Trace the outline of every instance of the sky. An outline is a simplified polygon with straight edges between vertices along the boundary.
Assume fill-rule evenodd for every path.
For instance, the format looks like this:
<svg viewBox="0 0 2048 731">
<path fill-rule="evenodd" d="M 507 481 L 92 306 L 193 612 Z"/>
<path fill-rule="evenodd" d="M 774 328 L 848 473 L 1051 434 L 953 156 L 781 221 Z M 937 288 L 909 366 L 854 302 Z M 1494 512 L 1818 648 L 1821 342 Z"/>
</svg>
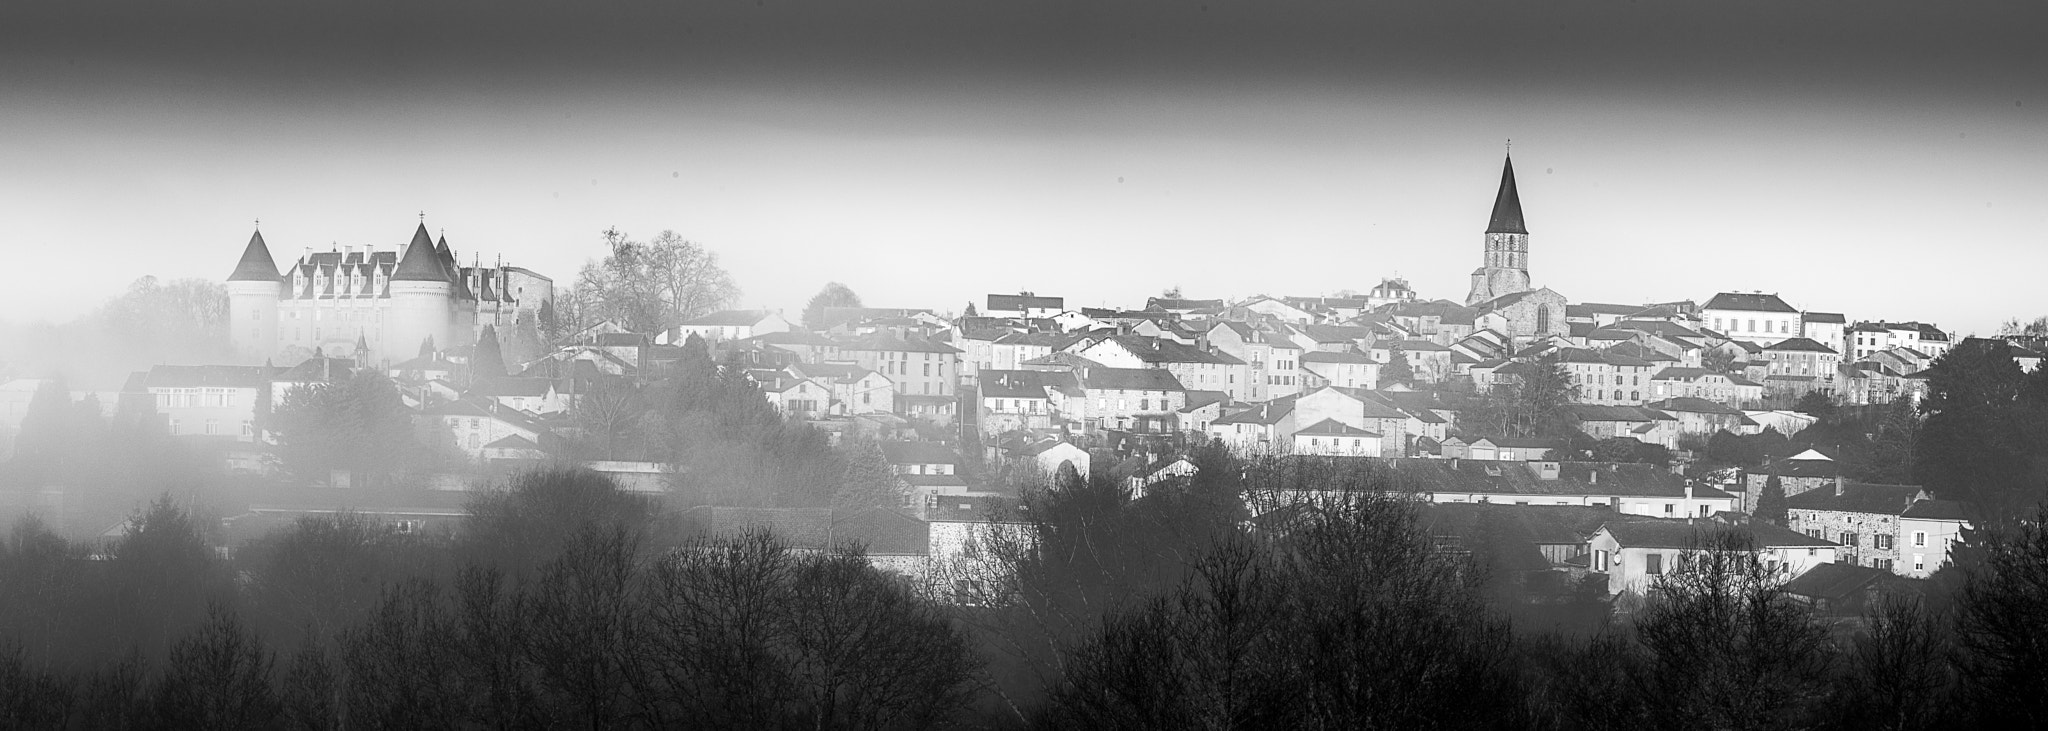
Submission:
<svg viewBox="0 0 2048 731">
<path fill-rule="evenodd" d="M 15 282 L 0 289 L 0 318 L 64 320 L 86 312 L 139 277 L 225 279 L 257 219 L 280 264 L 313 247 L 401 247 L 423 216 L 465 260 L 500 258 L 569 284 L 612 226 L 642 239 L 670 229 L 715 251 L 743 290 L 741 305 L 797 312 L 826 281 L 846 282 L 870 305 L 957 310 L 993 291 L 1065 296 L 1070 306 L 1137 306 L 1171 286 L 1191 297 L 1330 294 L 1402 275 L 1426 297 L 1463 300 L 1510 138 L 1531 239 L 1531 278 L 1577 302 L 1703 301 L 1717 291 L 1776 291 L 1797 307 L 1861 319 L 1922 320 L 1965 334 L 2048 313 L 2041 277 L 2048 264 L 2048 47 L 2038 43 L 2048 4 L 2001 2 L 1125 2 L 389 2 L 315 3 L 83 1 L 0 6 L 0 250 L 14 254 Z"/>
</svg>

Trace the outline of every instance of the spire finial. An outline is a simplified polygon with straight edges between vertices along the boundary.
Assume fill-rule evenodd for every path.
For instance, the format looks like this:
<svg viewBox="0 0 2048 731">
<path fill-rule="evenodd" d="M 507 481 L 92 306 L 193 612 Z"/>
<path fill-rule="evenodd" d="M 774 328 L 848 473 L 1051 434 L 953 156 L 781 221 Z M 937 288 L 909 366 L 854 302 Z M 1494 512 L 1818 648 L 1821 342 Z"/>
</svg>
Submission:
<svg viewBox="0 0 2048 731">
<path fill-rule="evenodd" d="M 1512 139 L 1508 138 L 1506 141 L 1506 149 L 1507 153 L 1511 155 L 1512 149 Z"/>
<path fill-rule="evenodd" d="M 424 212 L 422 209 L 419 214 L 419 218 L 421 223 L 423 224 L 424 218 Z"/>
<path fill-rule="evenodd" d="M 260 230 L 260 217 L 254 220 L 255 227 Z"/>
</svg>

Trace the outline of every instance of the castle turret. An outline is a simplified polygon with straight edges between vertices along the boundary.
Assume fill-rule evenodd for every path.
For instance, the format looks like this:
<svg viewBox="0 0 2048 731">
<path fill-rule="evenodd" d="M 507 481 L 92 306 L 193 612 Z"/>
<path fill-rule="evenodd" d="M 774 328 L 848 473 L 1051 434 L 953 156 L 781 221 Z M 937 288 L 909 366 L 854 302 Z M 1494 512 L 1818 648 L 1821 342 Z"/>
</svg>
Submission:
<svg viewBox="0 0 2048 731">
<path fill-rule="evenodd" d="M 1484 264 L 1472 273 L 1472 285 L 1466 304 L 1473 305 L 1501 296 L 1531 289 L 1528 268 L 1528 238 L 1510 155 L 1505 161 L 1503 174 L 1485 236 Z"/>
<path fill-rule="evenodd" d="M 228 280 L 230 343 L 240 359 L 253 363 L 274 353 L 278 344 L 278 304 L 283 293 L 284 281 L 259 230 L 253 233 L 237 265 Z"/>
<path fill-rule="evenodd" d="M 453 312 L 453 283 L 423 223 L 418 228 L 393 271 L 389 284 L 390 302 L 383 346 L 375 356 L 399 360 L 414 352 L 430 337 L 437 346 L 446 347 L 453 343 L 450 329 Z"/>
</svg>

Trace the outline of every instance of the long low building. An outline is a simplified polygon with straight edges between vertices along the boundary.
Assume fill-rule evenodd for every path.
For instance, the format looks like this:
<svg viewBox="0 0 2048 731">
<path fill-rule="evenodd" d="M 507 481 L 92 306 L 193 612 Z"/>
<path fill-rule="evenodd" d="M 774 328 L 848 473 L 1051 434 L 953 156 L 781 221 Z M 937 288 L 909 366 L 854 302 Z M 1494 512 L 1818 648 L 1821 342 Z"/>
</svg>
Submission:
<svg viewBox="0 0 2048 731">
<path fill-rule="evenodd" d="M 1433 503 L 1480 503 L 1539 506 L 1599 506 L 1627 515 L 1680 519 L 1708 517 L 1738 509 L 1739 497 L 1716 488 L 1694 482 L 1651 464 L 1627 463 L 1407 458 L 1384 460 L 1362 457 L 1324 457 L 1357 462 L 1341 470 L 1386 470 L 1384 475 L 1367 475 L 1363 484 L 1387 484 L 1393 491 L 1416 496 Z M 1294 490 L 1247 496 L 1249 505 L 1254 514 L 1296 503 L 1343 497 L 1318 491 Z"/>
</svg>

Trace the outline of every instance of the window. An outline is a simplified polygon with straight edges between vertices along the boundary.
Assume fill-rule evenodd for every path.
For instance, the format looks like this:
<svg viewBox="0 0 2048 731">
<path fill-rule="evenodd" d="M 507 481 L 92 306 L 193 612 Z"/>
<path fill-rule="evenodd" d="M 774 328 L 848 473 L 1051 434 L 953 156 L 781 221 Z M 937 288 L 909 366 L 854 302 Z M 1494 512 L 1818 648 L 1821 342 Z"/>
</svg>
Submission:
<svg viewBox="0 0 2048 731">
<path fill-rule="evenodd" d="M 1653 553 L 1646 556 L 1646 573 L 1652 575 L 1661 575 L 1663 572 L 1662 562 L 1663 554 Z"/>
<path fill-rule="evenodd" d="M 1608 569 L 1609 561 L 1609 552 L 1605 550 L 1595 551 L 1593 558 L 1593 570 L 1597 572 L 1604 572 Z"/>
<path fill-rule="evenodd" d="M 207 435 L 214 435 L 218 433 L 218 419 L 207 419 L 204 426 L 204 433 Z"/>
<path fill-rule="evenodd" d="M 173 418 L 167 420 L 167 432 L 174 435 L 178 432 L 179 423 L 177 419 Z"/>
<path fill-rule="evenodd" d="M 1883 534 L 1873 536 L 1873 547 L 1881 550 L 1893 548 L 1894 536 Z"/>
<path fill-rule="evenodd" d="M 1925 561 L 1924 554 L 1915 553 L 1913 558 L 1914 562 L 1913 568 L 1916 572 L 1925 570 Z"/>
<path fill-rule="evenodd" d="M 1674 514 L 1675 508 L 1674 504 L 1670 503 L 1666 503 L 1663 507 L 1664 507 L 1664 512 L 1666 515 L 1670 515 Z"/>
<path fill-rule="evenodd" d="M 1859 535 L 1852 532 L 1842 532 L 1840 543 L 1846 546 L 1855 547 L 1859 545 Z"/>
<path fill-rule="evenodd" d="M 1915 547 L 1924 547 L 1927 545 L 1926 540 L 1927 534 L 1923 531 L 1915 531 L 1913 534 L 1913 541 L 1912 545 Z"/>
</svg>

